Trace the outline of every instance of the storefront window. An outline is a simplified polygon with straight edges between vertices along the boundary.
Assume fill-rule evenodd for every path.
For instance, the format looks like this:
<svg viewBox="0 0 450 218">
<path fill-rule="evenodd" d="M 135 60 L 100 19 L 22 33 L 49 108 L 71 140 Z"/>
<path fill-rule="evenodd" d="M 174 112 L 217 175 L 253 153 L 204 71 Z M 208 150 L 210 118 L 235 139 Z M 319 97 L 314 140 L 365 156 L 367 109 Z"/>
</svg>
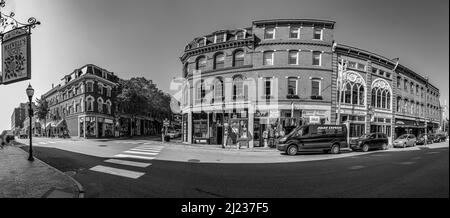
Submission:
<svg viewBox="0 0 450 218">
<path fill-rule="evenodd" d="M 94 117 L 86 117 L 86 137 L 95 137 L 96 135 L 95 131 L 96 129 L 96 118 Z"/>
<path fill-rule="evenodd" d="M 79 135 L 80 137 L 84 137 L 84 118 L 80 118 L 79 121 Z"/>
</svg>

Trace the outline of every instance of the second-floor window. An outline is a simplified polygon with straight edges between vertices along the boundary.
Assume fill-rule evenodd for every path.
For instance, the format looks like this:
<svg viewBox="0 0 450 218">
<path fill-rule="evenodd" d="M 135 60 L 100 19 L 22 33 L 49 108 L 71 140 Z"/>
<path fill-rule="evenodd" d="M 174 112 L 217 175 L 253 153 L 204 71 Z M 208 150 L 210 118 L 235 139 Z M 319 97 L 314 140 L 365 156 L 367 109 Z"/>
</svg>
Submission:
<svg viewBox="0 0 450 218">
<path fill-rule="evenodd" d="M 264 95 L 267 96 L 271 96 L 271 78 L 265 78 L 264 85 Z"/>
<path fill-rule="evenodd" d="M 312 79 L 311 82 L 311 96 L 321 96 L 321 80 L 319 79 Z"/>
<path fill-rule="evenodd" d="M 225 55 L 222 53 L 220 53 L 216 55 L 214 61 L 214 69 L 219 69 L 224 68 L 225 60 Z"/>
<path fill-rule="evenodd" d="M 86 83 L 87 88 L 87 92 L 93 92 L 93 83 L 91 82 L 87 82 L 89 83 Z"/>
<path fill-rule="evenodd" d="M 410 93 L 413 94 L 414 94 L 414 84 L 412 81 L 410 84 Z"/>
<path fill-rule="evenodd" d="M 107 87 L 107 91 L 106 89 L 107 93 L 106 92 L 107 96 L 107 97 L 111 97 L 111 91 L 112 91 L 111 87 Z"/>
<path fill-rule="evenodd" d="M 297 95 L 297 78 L 288 78 L 288 95 Z"/>
<path fill-rule="evenodd" d="M 266 27 L 264 30 L 264 39 L 275 39 L 275 27 Z"/>
<path fill-rule="evenodd" d="M 298 60 L 299 52 L 297 51 L 289 51 L 288 64 L 292 65 L 296 65 L 298 64 Z"/>
<path fill-rule="evenodd" d="M 263 53 L 263 65 L 274 65 L 274 60 L 273 62 L 274 56 L 274 52 L 272 51 L 267 51 Z"/>
<path fill-rule="evenodd" d="M 98 86 L 98 92 L 99 94 L 103 94 L 103 85 L 99 83 Z"/>
<path fill-rule="evenodd" d="M 312 61 L 312 65 L 317 66 L 321 66 L 321 52 L 319 51 L 315 51 L 313 52 Z"/>
<path fill-rule="evenodd" d="M 204 57 L 200 57 L 198 60 L 197 58 L 196 69 L 197 70 L 204 71 L 206 68 L 206 57 L 202 56 Z"/>
<path fill-rule="evenodd" d="M 245 55 L 243 51 L 239 50 L 234 53 L 233 60 L 233 66 L 236 67 L 243 66 L 244 64 L 244 59 Z"/>
</svg>

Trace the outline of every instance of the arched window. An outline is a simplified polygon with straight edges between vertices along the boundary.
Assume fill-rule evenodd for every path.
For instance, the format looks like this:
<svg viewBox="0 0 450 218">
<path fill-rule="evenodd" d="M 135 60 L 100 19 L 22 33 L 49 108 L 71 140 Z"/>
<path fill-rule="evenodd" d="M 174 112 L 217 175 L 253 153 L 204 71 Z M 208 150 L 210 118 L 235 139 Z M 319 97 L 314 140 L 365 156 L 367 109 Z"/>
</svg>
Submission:
<svg viewBox="0 0 450 218">
<path fill-rule="evenodd" d="M 244 52 L 241 50 L 239 50 L 235 52 L 233 56 L 233 66 L 236 67 L 243 66 L 244 64 Z"/>
<path fill-rule="evenodd" d="M 233 79 L 233 99 L 237 99 L 242 98 L 245 96 L 244 93 L 244 85 L 243 78 L 240 76 L 238 76 Z"/>
<path fill-rule="evenodd" d="M 205 85 L 203 80 L 201 81 L 199 81 L 196 86 L 196 100 L 200 102 L 201 100 L 202 102 L 206 95 Z"/>
<path fill-rule="evenodd" d="M 221 101 L 223 97 L 223 84 L 222 80 L 218 79 L 216 79 L 214 85 L 214 99 L 219 100 L 217 101 Z"/>
<path fill-rule="evenodd" d="M 196 70 L 203 71 L 206 69 L 206 57 L 204 56 L 202 56 L 198 58 L 196 62 Z"/>
<path fill-rule="evenodd" d="M 225 57 L 224 53 L 219 53 L 215 55 L 214 60 L 214 69 L 220 69 L 224 68 L 225 61 Z"/>
<path fill-rule="evenodd" d="M 103 99 L 102 98 L 98 98 L 97 102 L 98 104 L 98 112 L 101 113 L 103 112 Z"/>
<path fill-rule="evenodd" d="M 93 111 L 94 105 L 94 101 L 93 97 L 89 96 L 86 100 L 86 103 L 87 111 Z"/>
<path fill-rule="evenodd" d="M 343 103 L 357 105 L 364 105 L 365 103 L 365 90 L 364 86 L 365 82 L 361 75 L 355 72 L 350 71 L 345 73 L 344 78 L 345 83 L 344 88 L 344 95 L 341 101 Z"/>
<path fill-rule="evenodd" d="M 107 114 L 111 114 L 111 105 L 112 105 L 110 100 L 107 100 L 106 102 L 106 106 Z"/>
<path fill-rule="evenodd" d="M 385 80 L 381 79 L 376 79 L 378 80 L 375 80 L 372 86 L 372 106 L 376 108 L 385 109 L 391 109 L 391 99 L 392 99 L 390 86 Z"/>
<path fill-rule="evenodd" d="M 183 90 L 183 102 L 185 106 L 188 106 L 189 104 L 189 86 L 186 85 Z"/>
</svg>

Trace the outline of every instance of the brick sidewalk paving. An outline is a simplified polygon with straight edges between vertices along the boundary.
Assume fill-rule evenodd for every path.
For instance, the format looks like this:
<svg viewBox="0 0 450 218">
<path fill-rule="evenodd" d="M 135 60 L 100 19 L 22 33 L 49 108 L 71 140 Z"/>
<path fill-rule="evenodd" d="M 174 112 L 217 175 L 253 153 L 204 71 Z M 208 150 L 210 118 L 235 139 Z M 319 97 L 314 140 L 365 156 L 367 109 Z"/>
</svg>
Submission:
<svg viewBox="0 0 450 218">
<path fill-rule="evenodd" d="M 36 158 L 33 162 L 28 161 L 28 153 L 16 146 L 10 145 L 0 149 L 0 198 L 75 198 L 82 197 L 83 190 L 80 184 L 69 176 L 43 162 Z"/>
</svg>

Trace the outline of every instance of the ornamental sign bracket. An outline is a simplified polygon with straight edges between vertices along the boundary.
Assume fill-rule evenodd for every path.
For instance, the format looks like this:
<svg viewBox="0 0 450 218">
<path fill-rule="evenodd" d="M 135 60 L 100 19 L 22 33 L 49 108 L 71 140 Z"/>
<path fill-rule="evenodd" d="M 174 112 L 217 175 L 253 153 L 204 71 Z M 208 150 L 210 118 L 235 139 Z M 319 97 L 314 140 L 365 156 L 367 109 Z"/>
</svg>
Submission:
<svg viewBox="0 0 450 218">
<path fill-rule="evenodd" d="M 0 84 L 10 84 L 25 80 L 31 79 L 31 32 L 36 26 L 42 24 L 33 17 L 28 19 L 27 23 L 20 22 L 14 18 L 15 15 L 13 11 L 8 15 L 0 11 L 0 27 L 1 53 L 2 69 L 0 73 Z M 0 0 L 0 9 L 6 6 L 5 0 Z"/>
</svg>

